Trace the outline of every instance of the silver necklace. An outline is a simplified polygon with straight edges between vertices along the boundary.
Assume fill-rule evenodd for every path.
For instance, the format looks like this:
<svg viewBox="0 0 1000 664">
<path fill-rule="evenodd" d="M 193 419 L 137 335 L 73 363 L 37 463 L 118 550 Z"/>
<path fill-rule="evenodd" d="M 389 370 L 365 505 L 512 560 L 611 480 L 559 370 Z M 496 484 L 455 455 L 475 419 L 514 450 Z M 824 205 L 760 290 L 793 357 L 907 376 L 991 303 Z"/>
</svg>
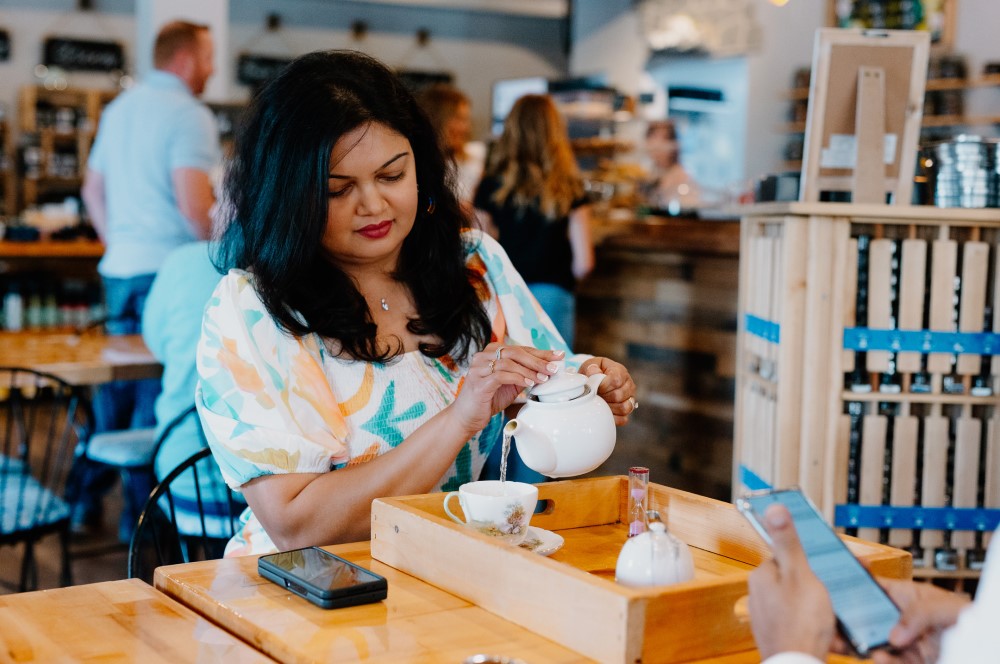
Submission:
<svg viewBox="0 0 1000 664">
<path fill-rule="evenodd" d="M 389 306 L 385 298 L 384 297 L 380 299 L 380 305 L 382 310 L 385 311 L 389 311 Z"/>
</svg>

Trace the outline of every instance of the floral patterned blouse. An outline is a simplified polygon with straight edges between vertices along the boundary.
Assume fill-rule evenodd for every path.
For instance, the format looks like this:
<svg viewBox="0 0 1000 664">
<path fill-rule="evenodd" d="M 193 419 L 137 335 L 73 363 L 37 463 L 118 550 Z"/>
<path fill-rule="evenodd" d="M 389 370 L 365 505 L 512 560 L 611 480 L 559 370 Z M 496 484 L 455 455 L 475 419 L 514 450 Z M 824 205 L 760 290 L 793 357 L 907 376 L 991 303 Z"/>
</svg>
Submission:
<svg viewBox="0 0 1000 664">
<path fill-rule="evenodd" d="M 257 476 L 280 473 L 320 473 L 371 460 L 404 443 L 408 435 L 456 399 L 469 364 L 446 357 L 429 358 L 414 350 L 383 364 L 332 357 L 316 334 L 297 338 L 283 331 L 270 317 L 252 285 L 252 274 L 234 269 L 221 280 L 207 306 L 197 356 L 199 383 L 195 400 L 212 452 L 229 486 L 236 489 Z M 569 350 L 497 242 L 478 231 L 466 231 L 467 265 L 485 278 L 485 307 L 492 324 L 492 340 L 509 345 L 529 345 L 537 348 Z M 447 472 L 433 488 L 437 491 L 450 491 L 478 477 L 492 448 L 502 437 L 503 413 L 495 415 L 486 427 L 466 443 Z M 226 549 L 226 556 L 268 553 L 278 550 L 248 507 L 241 518 L 241 527 Z M 588 355 L 569 356 L 567 365 L 578 366 Z"/>
</svg>

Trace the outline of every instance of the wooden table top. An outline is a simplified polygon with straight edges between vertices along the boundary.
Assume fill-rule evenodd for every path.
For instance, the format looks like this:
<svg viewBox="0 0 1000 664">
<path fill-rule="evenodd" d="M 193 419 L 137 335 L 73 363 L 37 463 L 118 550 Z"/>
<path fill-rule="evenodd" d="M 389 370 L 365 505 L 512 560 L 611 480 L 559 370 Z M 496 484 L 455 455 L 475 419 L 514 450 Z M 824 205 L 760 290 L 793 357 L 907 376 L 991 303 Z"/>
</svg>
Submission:
<svg viewBox="0 0 1000 664">
<path fill-rule="evenodd" d="M 163 368 L 145 345 L 140 335 L 110 336 L 92 330 L 80 335 L 65 331 L 33 331 L 11 332 L 0 332 L 0 366 L 15 366 L 26 367 L 54 374 L 75 385 L 94 385 L 116 380 L 124 380 L 160 377 Z"/>
<path fill-rule="evenodd" d="M 257 557 L 251 556 L 157 568 L 154 582 L 156 587 L 281 662 L 416 662 L 460 664 L 473 654 L 494 654 L 522 658 L 531 664 L 562 663 L 585 661 L 580 655 L 422 581 L 371 559 L 368 542 L 327 547 L 331 551 L 387 578 L 389 595 L 384 602 L 332 610 L 321 609 L 257 575 Z"/>
<path fill-rule="evenodd" d="M 474 654 L 489 654 L 520 659 L 531 664 L 593 661 L 586 657 L 407 574 L 371 559 L 368 541 L 324 548 L 388 578 L 389 595 L 385 602 L 334 610 L 322 610 L 257 575 L 257 557 L 251 556 L 162 567 L 157 569 L 154 582 L 156 587 L 281 662 L 452 662 L 459 664 Z M 708 660 L 703 664 L 747 664 L 761 661 L 755 650 Z"/>
<path fill-rule="evenodd" d="M 206 661 L 229 662 L 268 662 L 272 661 L 246 644 L 140 580 L 132 579 L 10 595 L 0 595 L 0 662 L 77 662 L 82 661 L 164 663 Z"/>
</svg>

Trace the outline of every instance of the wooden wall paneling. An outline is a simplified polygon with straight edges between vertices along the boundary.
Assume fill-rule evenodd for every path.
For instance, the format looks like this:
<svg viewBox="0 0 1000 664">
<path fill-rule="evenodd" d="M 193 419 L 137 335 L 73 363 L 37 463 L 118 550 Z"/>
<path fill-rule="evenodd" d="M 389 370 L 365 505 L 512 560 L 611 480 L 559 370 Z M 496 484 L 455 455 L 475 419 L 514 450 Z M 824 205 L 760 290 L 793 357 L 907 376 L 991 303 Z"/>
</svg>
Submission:
<svg viewBox="0 0 1000 664">
<path fill-rule="evenodd" d="M 777 363 L 777 382 L 775 398 L 775 432 L 773 437 L 776 453 L 776 473 L 775 482 L 777 486 L 787 486 L 800 482 L 798 475 L 801 441 L 800 415 L 802 407 L 802 388 L 806 326 L 805 315 L 807 288 L 808 241 L 809 225 L 801 220 L 786 219 L 783 228 L 780 263 L 783 267 L 780 276 L 780 291 L 777 296 L 781 303 L 781 333 L 780 356 Z"/>
<path fill-rule="evenodd" d="M 902 249 L 899 291 L 899 318 L 897 327 L 901 330 L 919 330 L 923 328 L 926 274 L 927 244 L 925 240 L 911 238 L 902 241 Z M 902 352 L 897 354 L 897 370 L 901 373 L 915 373 L 921 370 L 921 354 L 914 352 Z"/>
<path fill-rule="evenodd" d="M 836 282 L 834 266 L 844 258 L 836 251 L 839 247 L 836 230 L 845 226 L 829 219 L 809 218 L 808 252 L 812 258 L 808 261 L 806 279 L 805 327 L 811 332 L 804 338 L 802 377 L 802 410 L 799 436 L 801 443 L 798 474 L 800 487 L 823 509 L 822 501 L 825 494 L 825 484 L 828 480 L 824 464 L 828 435 L 828 418 L 831 414 L 827 397 L 831 388 L 831 373 L 838 370 L 828 359 L 838 355 L 837 348 L 842 345 L 842 330 L 836 324 L 839 320 L 832 304 Z"/>
</svg>

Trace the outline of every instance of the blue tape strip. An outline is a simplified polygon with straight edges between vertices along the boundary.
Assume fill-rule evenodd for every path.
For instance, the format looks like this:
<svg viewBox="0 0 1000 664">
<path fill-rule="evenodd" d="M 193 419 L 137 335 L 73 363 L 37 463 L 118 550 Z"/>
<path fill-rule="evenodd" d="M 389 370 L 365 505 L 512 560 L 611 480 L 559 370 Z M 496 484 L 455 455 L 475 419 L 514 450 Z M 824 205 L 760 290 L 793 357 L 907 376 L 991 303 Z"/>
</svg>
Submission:
<svg viewBox="0 0 1000 664">
<path fill-rule="evenodd" d="M 981 355 L 1000 355 L 1000 334 L 983 332 L 945 332 L 925 330 L 915 331 L 856 327 L 844 329 L 843 344 L 844 349 L 859 351 L 883 351 L 931 353 L 961 353 Z"/>
<path fill-rule="evenodd" d="M 740 472 L 740 482 L 751 491 L 758 491 L 772 489 L 771 485 L 751 470 L 746 466 L 741 464 L 739 468 Z"/>
<path fill-rule="evenodd" d="M 872 505 L 842 504 L 835 506 L 834 525 L 840 527 L 919 529 L 973 531 L 994 531 L 1000 524 L 1000 509 L 990 508 L 970 508 Z"/>
<path fill-rule="evenodd" d="M 748 333 L 776 344 L 780 342 L 780 324 L 749 314 L 745 314 L 745 329 Z"/>
</svg>

